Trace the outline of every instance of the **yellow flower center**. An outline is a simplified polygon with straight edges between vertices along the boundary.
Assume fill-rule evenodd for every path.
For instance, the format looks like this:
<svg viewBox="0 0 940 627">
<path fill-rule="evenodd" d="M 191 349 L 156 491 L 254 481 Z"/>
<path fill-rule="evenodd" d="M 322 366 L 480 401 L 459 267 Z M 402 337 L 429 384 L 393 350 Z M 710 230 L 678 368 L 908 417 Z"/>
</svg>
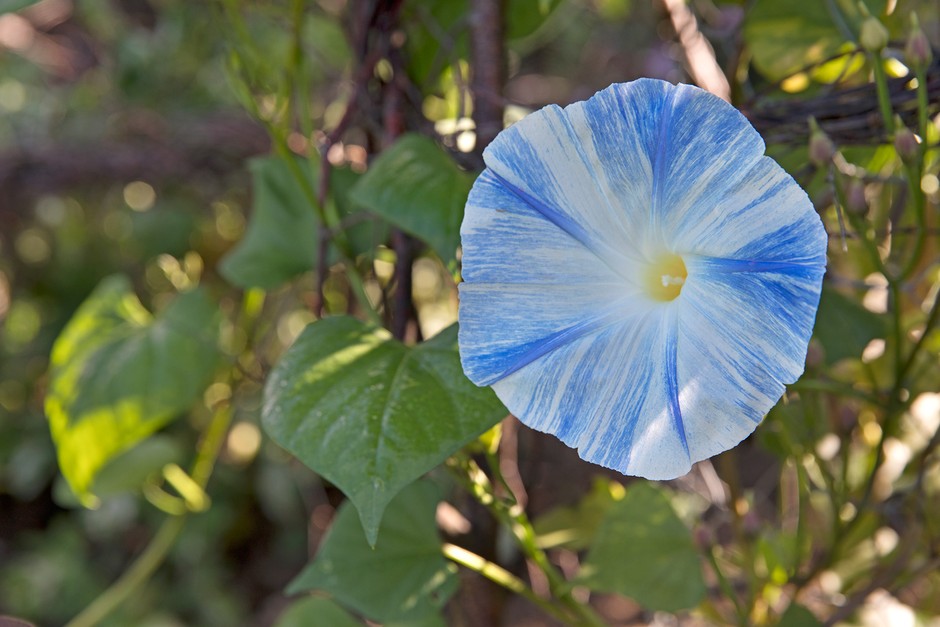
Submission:
<svg viewBox="0 0 940 627">
<path fill-rule="evenodd" d="M 647 268 L 644 278 L 644 286 L 649 296 L 656 301 L 666 302 L 674 300 L 680 293 L 687 277 L 687 270 L 682 258 L 676 254 L 666 253 L 657 257 Z"/>
</svg>

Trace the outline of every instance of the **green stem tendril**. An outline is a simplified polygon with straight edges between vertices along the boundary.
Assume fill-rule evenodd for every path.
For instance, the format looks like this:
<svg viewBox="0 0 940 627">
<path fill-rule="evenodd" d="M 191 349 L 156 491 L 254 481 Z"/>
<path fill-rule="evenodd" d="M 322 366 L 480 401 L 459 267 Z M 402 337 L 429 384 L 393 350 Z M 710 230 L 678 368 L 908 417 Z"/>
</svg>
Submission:
<svg viewBox="0 0 940 627">
<path fill-rule="evenodd" d="M 163 562 L 176 541 L 188 517 L 189 512 L 166 519 L 147 547 L 121 577 L 71 621 L 65 627 L 92 627 L 98 624 L 113 612 L 147 581 Z M 199 487 L 204 489 L 210 477 L 232 418 L 232 409 L 228 404 L 215 411 L 199 446 L 191 474 L 192 479 Z"/>
<path fill-rule="evenodd" d="M 445 542 L 442 548 L 444 556 L 457 564 L 465 567 L 477 573 L 508 590 L 525 598 L 548 614 L 561 621 L 567 623 L 571 621 L 570 617 L 554 604 L 540 597 L 523 581 L 497 564 L 461 547 Z"/>
<path fill-rule="evenodd" d="M 544 573 L 552 596 L 573 618 L 567 620 L 568 624 L 599 627 L 607 624 L 588 604 L 581 603 L 573 597 L 570 587 L 562 575 L 551 563 L 545 551 L 538 546 L 536 533 L 524 510 L 511 495 L 507 498 L 498 497 L 488 476 L 473 459 L 459 453 L 448 460 L 447 465 L 454 475 L 475 498 L 490 511 L 495 518 L 512 532 L 525 556 Z"/>
<path fill-rule="evenodd" d="M 166 558 L 179 536 L 191 511 L 188 510 L 165 520 L 146 548 L 126 571 L 117 580 L 71 621 L 64 627 L 94 627 L 111 614 L 145 584 Z M 212 474 L 233 417 L 233 409 L 228 399 L 215 407 L 211 418 L 197 447 L 196 456 L 189 474 L 193 488 L 204 493 Z M 263 305 L 263 293 L 257 290 L 249 290 L 244 294 L 238 322 L 239 326 L 250 339 L 254 329 L 255 323 Z M 241 376 L 237 367 L 232 367 L 228 375 L 230 384 Z"/>
<path fill-rule="evenodd" d="M 892 138 L 895 130 L 895 126 L 889 92 L 886 74 L 881 53 L 870 52 L 869 57 L 871 63 L 876 86 L 878 102 L 880 111 L 885 127 L 885 133 L 887 138 Z"/>
</svg>

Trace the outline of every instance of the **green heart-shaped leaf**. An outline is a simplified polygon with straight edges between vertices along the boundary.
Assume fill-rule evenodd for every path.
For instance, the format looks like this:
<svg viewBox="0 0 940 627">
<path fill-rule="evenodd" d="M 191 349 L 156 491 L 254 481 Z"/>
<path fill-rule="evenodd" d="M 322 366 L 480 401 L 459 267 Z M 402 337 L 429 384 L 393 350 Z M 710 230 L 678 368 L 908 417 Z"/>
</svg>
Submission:
<svg viewBox="0 0 940 627">
<path fill-rule="evenodd" d="M 297 157 L 292 164 L 278 156 L 269 156 L 250 161 L 253 192 L 251 223 L 243 238 L 222 260 L 220 271 L 229 282 L 243 288 L 256 287 L 271 289 L 315 267 L 318 258 L 320 221 L 301 180 L 316 194 L 319 187 L 319 165 Z M 353 254 L 367 252 L 386 239 L 387 226 L 372 220 L 363 220 L 347 229 L 345 233 Z M 357 210 L 347 197 L 347 193 L 360 176 L 346 168 L 333 168 L 330 177 L 331 201 L 340 219 L 348 218 Z M 331 247 L 327 257 L 330 263 L 339 257 Z"/>
<path fill-rule="evenodd" d="M 425 343 L 410 348 L 393 339 L 389 333 L 346 316 L 320 320 L 308 326 L 270 374 L 265 389 L 262 419 L 266 433 L 300 460 L 344 491 L 357 507 L 370 543 L 374 543 L 384 508 L 395 494 L 500 420 L 507 413 L 490 388 L 478 388 L 464 376 L 457 351 L 456 324 Z"/>
</svg>

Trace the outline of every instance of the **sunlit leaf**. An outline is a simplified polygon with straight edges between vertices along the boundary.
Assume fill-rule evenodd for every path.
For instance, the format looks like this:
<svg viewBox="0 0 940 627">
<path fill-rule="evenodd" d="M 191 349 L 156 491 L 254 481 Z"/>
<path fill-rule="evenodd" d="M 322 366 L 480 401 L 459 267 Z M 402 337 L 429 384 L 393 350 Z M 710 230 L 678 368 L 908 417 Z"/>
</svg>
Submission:
<svg viewBox="0 0 940 627">
<path fill-rule="evenodd" d="M 198 399 L 213 376 L 220 355 L 217 348 L 218 314 L 216 306 L 199 290 L 181 294 L 155 319 L 139 302 L 125 277 L 112 277 L 102 282 L 77 311 L 56 341 L 52 351 L 49 386 L 45 406 L 63 475 L 84 504 L 93 506 L 92 483 L 97 473 L 108 461 L 154 432 L 187 409 Z"/>
<path fill-rule="evenodd" d="M 865 53 L 855 50 L 853 44 L 844 44 L 840 47 L 840 51 L 845 51 L 846 53 L 820 65 L 811 72 L 813 79 L 821 83 L 834 83 L 845 79 L 862 70 L 865 66 Z"/>
<path fill-rule="evenodd" d="M 856 3 L 841 1 L 782 2 L 778 0 L 756 0 L 746 14 L 744 30 L 745 40 L 752 53 L 755 66 L 769 80 L 779 80 L 811 64 L 822 62 L 840 51 L 841 46 L 846 42 L 846 30 L 857 33 L 856 23 L 861 19 Z M 864 0 L 872 15 L 883 14 L 885 0 Z"/>
<path fill-rule="evenodd" d="M 349 317 L 334 317 L 310 324 L 273 370 L 266 385 L 262 419 L 265 430 L 278 443 L 345 492 L 357 507 L 370 542 L 374 542 L 385 505 L 402 489 L 505 416 L 505 410 L 490 389 L 476 387 L 463 375 L 456 348 L 457 326 L 450 327 L 431 340 L 410 348 L 392 339 L 388 333 Z"/>
<path fill-rule="evenodd" d="M 613 504 L 624 494 L 622 485 L 598 478 L 590 491 L 577 505 L 557 508 L 536 519 L 534 524 L 540 546 L 547 548 L 563 547 L 578 550 L 589 548 L 598 530 Z"/>
<path fill-rule="evenodd" d="M 599 529 L 595 540 L 588 553 L 579 582 L 596 590 L 622 594 L 632 598 L 646 608 L 652 610 L 674 611 L 695 606 L 704 598 L 706 589 L 702 575 L 700 558 L 689 531 L 677 516 L 664 492 L 647 482 L 637 482 L 628 487 L 625 497 L 610 508 Z"/>
<path fill-rule="evenodd" d="M 429 245 L 446 264 L 454 260 L 460 242 L 459 233 L 465 203 L 474 177 L 460 170 L 456 164 L 434 141 L 415 133 L 404 136 L 379 156 L 351 192 L 353 200 Z"/>
<path fill-rule="evenodd" d="M 438 488 L 430 482 L 420 481 L 405 488 L 391 502 L 381 524 L 381 533 L 374 548 L 367 542 L 358 516 L 348 501 L 341 506 L 314 559 L 288 587 L 289 594 L 314 590 L 328 592 L 341 603 L 373 620 L 385 622 L 406 619 L 410 621 L 434 616 L 456 589 L 455 567 L 444 560 L 435 520 L 436 507 L 439 500 Z"/>
</svg>

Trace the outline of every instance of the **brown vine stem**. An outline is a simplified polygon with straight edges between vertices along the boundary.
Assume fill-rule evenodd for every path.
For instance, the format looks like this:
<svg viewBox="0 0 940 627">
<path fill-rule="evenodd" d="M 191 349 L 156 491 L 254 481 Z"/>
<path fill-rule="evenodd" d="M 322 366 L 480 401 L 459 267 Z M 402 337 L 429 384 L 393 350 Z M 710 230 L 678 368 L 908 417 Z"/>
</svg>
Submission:
<svg viewBox="0 0 940 627">
<path fill-rule="evenodd" d="M 476 128 L 476 149 L 481 152 L 503 128 L 503 99 L 502 95 L 506 71 L 506 58 L 504 44 L 504 0 L 476 0 L 472 5 L 470 20 L 471 58 L 471 89 L 473 97 L 473 117 Z"/>
</svg>

